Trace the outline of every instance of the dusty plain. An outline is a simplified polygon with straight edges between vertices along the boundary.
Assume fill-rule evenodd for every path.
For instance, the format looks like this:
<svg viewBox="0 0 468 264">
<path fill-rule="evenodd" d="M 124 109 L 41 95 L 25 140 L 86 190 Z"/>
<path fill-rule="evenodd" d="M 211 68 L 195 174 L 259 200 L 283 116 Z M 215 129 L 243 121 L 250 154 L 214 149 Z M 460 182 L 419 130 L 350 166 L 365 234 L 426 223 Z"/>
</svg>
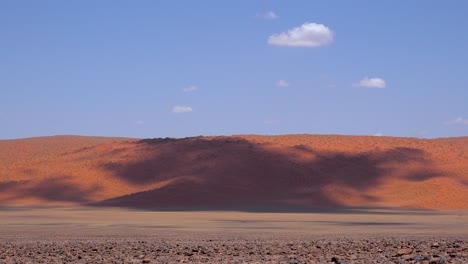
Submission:
<svg viewBox="0 0 468 264">
<path fill-rule="evenodd" d="M 337 210 L 320 210 L 303 213 L 277 213 L 203 211 L 167 212 L 113 208 L 74 207 L 2 207 L 0 222 L 0 263 L 468 263 L 468 212 L 460 210 L 450 211 L 380 209 L 361 208 Z"/>
</svg>

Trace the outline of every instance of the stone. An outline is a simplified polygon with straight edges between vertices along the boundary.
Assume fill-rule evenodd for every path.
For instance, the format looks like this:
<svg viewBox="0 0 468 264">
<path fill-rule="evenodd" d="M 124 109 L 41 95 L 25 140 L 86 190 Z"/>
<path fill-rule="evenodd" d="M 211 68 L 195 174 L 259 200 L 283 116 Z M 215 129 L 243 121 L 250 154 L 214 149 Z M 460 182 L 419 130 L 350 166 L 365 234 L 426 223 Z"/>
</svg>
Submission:
<svg viewBox="0 0 468 264">
<path fill-rule="evenodd" d="M 411 254 L 407 255 L 403 255 L 402 258 L 403 259 L 406 261 L 411 260 L 413 260 L 415 256 Z"/>
<path fill-rule="evenodd" d="M 402 248 L 404 249 L 399 249 L 397 253 L 398 256 L 407 255 L 411 254 L 413 251 L 412 249 L 406 248 Z"/>
</svg>

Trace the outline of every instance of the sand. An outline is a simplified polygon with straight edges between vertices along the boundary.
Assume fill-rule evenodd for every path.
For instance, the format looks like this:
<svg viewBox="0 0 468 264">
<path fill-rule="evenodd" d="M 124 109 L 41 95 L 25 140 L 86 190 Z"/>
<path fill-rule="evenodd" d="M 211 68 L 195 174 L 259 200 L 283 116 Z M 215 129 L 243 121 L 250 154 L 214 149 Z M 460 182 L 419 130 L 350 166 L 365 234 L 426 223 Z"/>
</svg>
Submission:
<svg viewBox="0 0 468 264">
<path fill-rule="evenodd" d="M 331 207 L 358 207 L 363 206 L 438 209 L 468 209 L 468 138 L 424 139 L 360 136 L 306 135 L 262 136 L 250 135 L 241 135 L 226 137 L 202 137 L 178 139 L 158 139 L 144 140 L 136 139 L 63 136 L 0 141 L 0 205 L 64 205 L 71 206 L 91 204 L 107 206 L 166 208 L 231 209 L 260 210 L 276 208 L 280 211 L 290 208 L 301 211 L 322 206 Z"/>
</svg>

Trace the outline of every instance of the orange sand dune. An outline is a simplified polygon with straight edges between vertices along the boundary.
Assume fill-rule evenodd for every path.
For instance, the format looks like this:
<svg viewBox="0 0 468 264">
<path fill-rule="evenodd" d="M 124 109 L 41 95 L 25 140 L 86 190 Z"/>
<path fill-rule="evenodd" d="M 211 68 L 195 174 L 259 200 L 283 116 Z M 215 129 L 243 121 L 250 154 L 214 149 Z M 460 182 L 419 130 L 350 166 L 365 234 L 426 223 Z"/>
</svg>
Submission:
<svg viewBox="0 0 468 264">
<path fill-rule="evenodd" d="M 0 205 L 69 205 L 86 204 L 118 206 L 166 208 L 203 208 L 210 209 L 248 208 L 254 210 L 264 208 L 275 209 L 324 207 L 373 206 L 442 209 L 468 209 L 468 137 L 456 138 L 424 139 L 363 136 L 311 135 L 258 136 L 254 135 L 240 135 L 227 137 L 201 137 L 178 139 L 140 139 L 63 136 L 10 140 L 0 140 Z"/>
</svg>

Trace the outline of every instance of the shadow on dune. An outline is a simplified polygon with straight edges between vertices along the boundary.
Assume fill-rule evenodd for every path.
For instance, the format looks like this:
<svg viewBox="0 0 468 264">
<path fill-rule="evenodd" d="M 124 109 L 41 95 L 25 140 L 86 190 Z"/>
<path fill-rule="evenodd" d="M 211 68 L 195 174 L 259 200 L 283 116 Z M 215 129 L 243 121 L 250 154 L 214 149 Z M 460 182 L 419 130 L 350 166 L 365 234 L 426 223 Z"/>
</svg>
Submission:
<svg viewBox="0 0 468 264">
<path fill-rule="evenodd" d="M 103 163 L 102 168 L 111 171 L 117 177 L 135 186 L 143 186 L 156 183 L 165 183 L 163 187 L 102 201 L 93 205 L 108 206 L 141 207 L 162 209 L 167 208 L 176 208 L 180 210 L 196 208 L 210 210 L 233 209 L 251 211 L 295 211 L 310 207 L 330 207 L 337 208 L 343 205 L 335 199 L 336 195 L 346 196 L 350 191 L 365 203 L 379 200 L 377 197 L 362 194 L 366 191 L 379 185 L 384 178 L 393 176 L 412 181 L 422 181 L 436 176 L 437 172 L 431 167 L 431 163 L 424 151 L 412 148 L 396 148 L 385 151 L 364 152 L 355 154 L 339 152 L 318 151 L 302 145 L 288 147 L 254 143 L 240 138 L 208 138 L 196 137 L 180 139 L 148 139 L 138 142 L 139 146 L 147 149 L 149 153 L 146 159 L 131 163 Z M 412 165 L 401 171 L 400 166 Z M 341 186 L 337 190 L 329 186 Z"/>
<path fill-rule="evenodd" d="M 84 188 L 77 186 L 71 181 L 72 177 L 70 176 L 60 176 L 56 177 L 53 177 L 38 181 L 16 181 L 0 182 L 0 194 L 6 194 L 4 199 L 0 198 L 0 203 L 8 204 L 8 201 L 27 198 L 40 199 L 52 202 L 64 202 L 85 203 L 90 202 L 89 197 L 99 191 L 99 187 Z"/>
</svg>

